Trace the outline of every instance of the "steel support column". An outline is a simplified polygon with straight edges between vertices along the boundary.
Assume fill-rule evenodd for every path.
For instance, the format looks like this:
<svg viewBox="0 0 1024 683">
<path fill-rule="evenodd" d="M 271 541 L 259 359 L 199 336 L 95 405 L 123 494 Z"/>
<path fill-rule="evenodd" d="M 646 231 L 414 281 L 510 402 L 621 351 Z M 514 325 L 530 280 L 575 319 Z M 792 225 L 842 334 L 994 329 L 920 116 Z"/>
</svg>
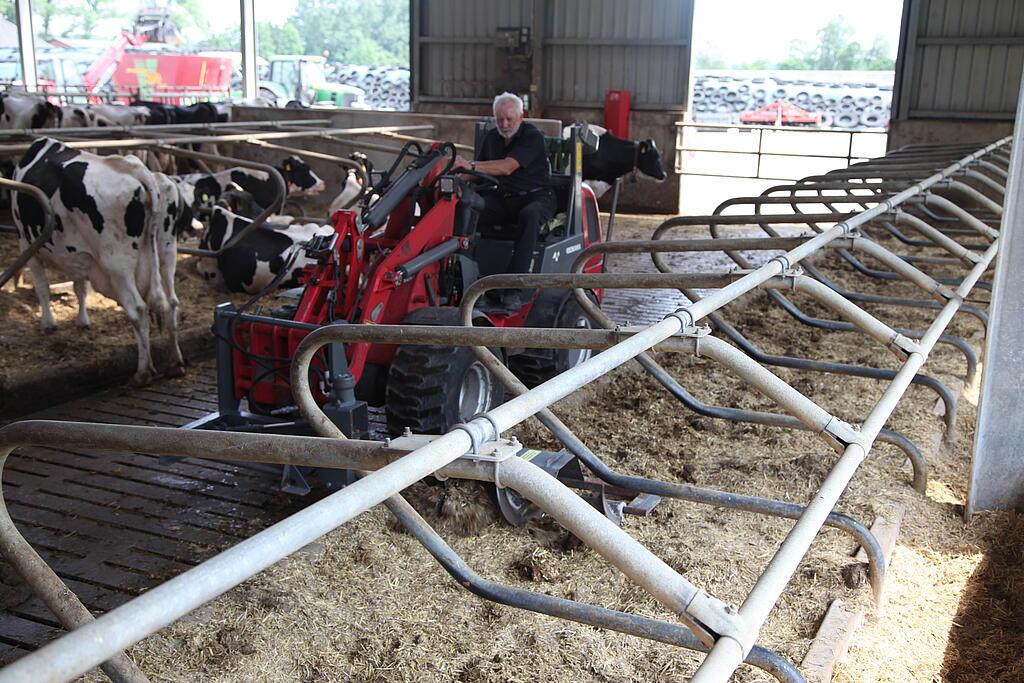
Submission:
<svg viewBox="0 0 1024 683">
<path fill-rule="evenodd" d="M 35 40 L 33 27 L 32 8 L 31 0 L 15 0 L 15 10 L 20 52 L 20 62 L 22 73 L 22 78 L 26 91 L 31 92 L 36 90 L 38 83 L 35 53 Z"/>
<path fill-rule="evenodd" d="M 257 38 L 256 33 L 254 11 L 254 0 L 240 0 L 242 69 L 243 81 L 243 97 L 247 99 L 255 98 L 257 94 L 257 81 L 258 69 L 256 61 L 257 50 L 256 45 Z"/>
</svg>

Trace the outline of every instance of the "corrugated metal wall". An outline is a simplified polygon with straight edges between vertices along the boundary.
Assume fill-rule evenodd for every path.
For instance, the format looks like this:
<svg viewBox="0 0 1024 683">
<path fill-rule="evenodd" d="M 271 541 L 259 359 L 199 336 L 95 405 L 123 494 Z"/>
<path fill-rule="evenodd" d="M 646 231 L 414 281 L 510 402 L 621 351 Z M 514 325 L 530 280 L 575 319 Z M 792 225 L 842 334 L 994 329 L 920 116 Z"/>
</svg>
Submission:
<svg viewBox="0 0 1024 683">
<path fill-rule="evenodd" d="M 492 77 L 496 69 L 494 39 L 496 27 L 527 26 L 532 24 L 532 0 L 413 0 L 411 8 L 411 45 L 413 100 L 475 101 L 494 97 Z"/>
<path fill-rule="evenodd" d="M 634 109 L 683 110 L 687 94 L 693 10 L 693 0 L 446 0 L 412 0 L 413 101 L 458 101 L 487 102 L 496 93 L 493 79 L 496 69 L 495 27 L 529 26 L 542 37 L 533 59 L 539 62 L 540 97 L 546 106 L 601 106 L 607 89 L 630 89 Z"/>
<path fill-rule="evenodd" d="M 602 105 L 607 89 L 630 89 L 634 108 L 683 109 L 687 95 L 693 2 L 676 0 L 550 0 L 546 3 L 542 87 L 544 103 L 558 106 Z"/>
<path fill-rule="evenodd" d="M 1024 3 L 1020 0 L 905 0 L 904 17 L 896 84 L 896 117 L 902 119 L 926 118 L 1013 119 L 1024 63 Z"/>
</svg>

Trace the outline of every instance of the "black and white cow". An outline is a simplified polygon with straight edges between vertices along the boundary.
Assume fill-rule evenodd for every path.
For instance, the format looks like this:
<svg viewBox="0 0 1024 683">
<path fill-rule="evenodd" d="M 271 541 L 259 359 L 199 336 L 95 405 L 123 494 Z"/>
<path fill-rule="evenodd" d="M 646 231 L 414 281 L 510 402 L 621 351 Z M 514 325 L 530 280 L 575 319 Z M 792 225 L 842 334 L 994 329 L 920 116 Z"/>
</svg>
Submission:
<svg viewBox="0 0 1024 683">
<path fill-rule="evenodd" d="M 200 259 L 196 266 L 202 278 L 225 286 L 229 291 L 255 294 L 264 290 L 279 275 L 283 275 L 278 287 L 295 287 L 303 268 L 316 261 L 307 257 L 302 250 L 302 244 L 319 235 L 331 235 L 334 231 L 331 226 L 312 223 L 299 224 L 293 223 L 286 225 L 266 224 L 255 229 L 239 243 L 224 251 L 216 258 L 209 257 Z M 249 219 L 238 215 L 219 205 L 214 208 L 200 243 L 202 249 L 217 250 L 253 222 Z M 286 267 L 289 272 L 281 274 Z"/>
<path fill-rule="evenodd" d="M 209 208 L 213 206 L 224 192 L 236 186 L 252 195 L 254 201 L 261 207 L 268 207 L 277 199 L 276 186 L 267 172 L 243 167 L 235 167 L 212 174 L 194 173 L 180 177 L 195 186 L 196 209 L 203 207 Z M 322 192 L 325 187 L 324 181 L 301 159 L 295 156 L 287 156 L 277 168 L 286 182 L 288 197 L 310 196 Z"/>
<path fill-rule="evenodd" d="M 140 106 L 135 106 L 104 104 L 88 105 L 88 109 L 96 116 L 96 123 L 98 127 L 121 126 L 137 126 L 149 123 L 150 113 L 147 108 Z"/>
<path fill-rule="evenodd" d="M 62 117 L 60 128 L 84 128 L 144 125 L 148 118 L 148 112 L 145 108 L 102 104 L 91 105 L 75 104 L 61 107 Z M 127 153 L 138 158 L 152 171 L 163 171 L 165 160 L 160 154 L 143 149 L 133 149 Z M 96 152 L 93 147 L 85 151 Z"/>
<path fill-rule="evenodd" d="M 350 208 L 363 189 L 360 177 L 353 169 L 349 169 L 346 174 L 345 182 L 342 189 L 329 206 L 328 216 L 332 215 L 338 210 Z M 354 152 L 349 155 L 350 159 L 360 164 L 368 179 L 373 170 L 372 162 L 363 153 Z"/>
<path fill-rule="evenodd" d="M 78 127 L 98 127 L 135 126 L 147 124 L 149 113 L 144 107 L 134 107 L 122 105 L 94 104 L 73 104 L 61 106 L 62 116 L 60 126 L 65 128 Z"/>
<path fill-rule="evenodd" d="M 70 148 L 51 138 L 37 138 L 15 169 L 14 179 L 40 188 L 50 199 L 57 223 L 51 239 L 29 262 L 41 310 L 41 328 L 50 332 L 55 326 L 49 303 L 49 286 L 44 265 L 58 270 L 71 279 L 80 305 L 75 324 L 83 328 L 90 325 L 86 305 L 88 286 L 120 303 L 134 327 L 138 351 L 138 366 L 132 382 L 140 386 L 151 381 L 154 371 L 150 350 L 150 316 L 151 312 L 170 335 L 171 353 L 168 374 L 179 377 L 185 370 L 177 339 L 174 282 L 174 230 L 181 217 L 177 209 L 188 198 L 171 191 L 172 180 L 155 178 L 135 157 L 99 156 Z M 14 192 L 13 213 L 23 249 L 40 234 L 44 224 L 42 210 L 30 195 Z"/>
<path fill-rule="evenodd" d="M 248 192 L 232 188 L 224 192 L 218 200 L 217 204 L 230 212 L 248 219 L 254 219 L 264 211 L 264 207 L 260 206 Z M 296 217 L 288 214 L 271 214 L 266 220 L 266 224 L 272 225 L 275 229 L 295 222 Z"/>
<path fill-rule="evenodd" d="M 98 118 L 95 112 L 87 105 L 66 105 L 60 108 L 62 113 L 60 127 L 64 128 L 89 127 L 89 128 L 98 126 Z"/>
<path fill-rule="evenodd" d="M 166 124 L 192 124 L 215 123 L 218 119 L 218 109 L 210 102 L 201 102 L 187 106 L 174 105 L 147 101 L 135 101 L 133 105 L 147 109 L 149 113 L 148 123 L 155 125 Z"/>
<path fill-rule="evenodd" d="M 582 164 L 583 180 L 589 184 L 597 197 L 602 196 L 616 180 L 630 173 L 637 172 L 659 181 L 665 180 L 667 174 L 661 162 L 660 154 L 653 139 L 633 141 L 616 137 L 602 127 L 591 124 L 589 129 L 598 135 L 598 147 L 595 151 L 584 152 Z M 562 134 L 567 134 L 568 128 Z"/>
<path fill-rule="evenodd" d="M 44 97 L 20 93 L 0 93 L 0 128 L 7 129 L 21 129 L 30 128 L 35 129 L 60 127 L 63 112 L 60 107 L 49 102 Z"/>
</svg>

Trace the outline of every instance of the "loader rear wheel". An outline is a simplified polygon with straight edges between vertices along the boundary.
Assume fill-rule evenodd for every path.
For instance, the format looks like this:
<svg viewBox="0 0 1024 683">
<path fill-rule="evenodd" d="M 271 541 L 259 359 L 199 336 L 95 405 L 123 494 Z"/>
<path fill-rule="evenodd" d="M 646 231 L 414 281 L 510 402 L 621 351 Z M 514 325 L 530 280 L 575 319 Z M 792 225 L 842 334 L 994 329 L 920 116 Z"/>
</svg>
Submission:
<svg viewBox="0 0 1024 683">
<path fill-rule="evenodd" d="M 593 352 L 589 349 L 527 349 L 509 359 L 509 367 L 526 386 L 532 388 L 571 368 L 575 367 L 590 358 Z M 570 291 L 563 300 L 553 316 L 549 320 L 537 321 L 540 326 L 563 328 L 588 329 L 594 326 Z"/>
<path fill-rule="evenodd" d="M 428 434 L 442 434 L 459 422 L 465 422 L 501 403 L 504 395 L 503 387 L 468 347 L 406 345 L 398 347 L 389 370 L 386 394 L 386 413 L 388 429 L 391 434 L 400 434 L 407 426 L 413 433 Z M 439 325 L 459 325 L 459 310 L 452 308 L 424 308 L 411 313 L 402 324 Z"/>
</svg>

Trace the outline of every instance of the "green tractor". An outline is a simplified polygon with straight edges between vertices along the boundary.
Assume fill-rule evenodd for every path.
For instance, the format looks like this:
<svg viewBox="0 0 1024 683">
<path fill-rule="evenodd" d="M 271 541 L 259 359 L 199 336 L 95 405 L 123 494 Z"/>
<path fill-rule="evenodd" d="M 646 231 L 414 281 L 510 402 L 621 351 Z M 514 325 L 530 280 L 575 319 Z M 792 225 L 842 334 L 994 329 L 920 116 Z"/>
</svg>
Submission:
<svg viewBox="0 0 1024 683">
<path fill-rule="evenodd" d="M 328 82 L 324 70 L 326 60 L 323 56 L 300 55 L 275 55 L 270 57 L 268 77 L 260 83 L 260 94 L 276 101 L 279 106 L 290 100 L 294 100 L 308 106 L 327 106 L 366 109 L 365 92 L 359 88 L 343 84 Z"/>
</svg>

